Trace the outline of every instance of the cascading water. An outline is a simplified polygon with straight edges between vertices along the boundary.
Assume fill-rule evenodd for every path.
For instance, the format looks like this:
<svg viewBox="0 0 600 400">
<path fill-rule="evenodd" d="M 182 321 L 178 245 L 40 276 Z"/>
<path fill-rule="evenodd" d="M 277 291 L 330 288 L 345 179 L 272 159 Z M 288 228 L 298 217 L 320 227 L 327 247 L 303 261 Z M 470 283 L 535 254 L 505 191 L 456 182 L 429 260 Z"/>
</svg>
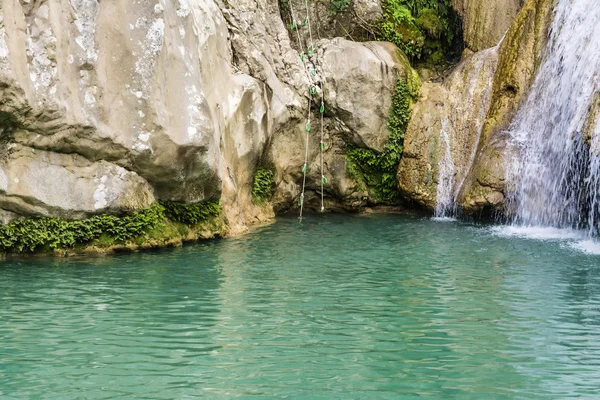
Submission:
<svg viewBox="0 0 600 400">
<path fill-rule="evenodd" d="M 600 8 L 597 0 L 558 0 L 545 56 L 529 96 L 516 117 L 511 127 L 513 154 L 512 170 L 508 174 L 508 180 L 515 186 L 508 199 L 508 206 L 513 214 L 513 221 L 515 225 L 584 229 L 595 235 L 600 229 L 600 126 L 597 109 L 600 84 Z"/>
<path fill-rule="evenodd" d="M 450 219 L 456 216 L 458 212 L 457 199 L 475 159 L 486 116 L 489 110 L 492 86 L 488 84 L 496 69 L 497 61 L 497 47 L 476 53 L 472 59 L 460 65 L 455 72 L 444 84 L 449 94 L 446 106 L 446 115 L 441 120 L 441 126 L 438 143 L 438 171 L 435 218 Z M 459 155 L 455 160 L 452 155 Z"/>
<path fill-rule="evenodd" d="M 451 217 L 454 213 L 455 206 L 454 187 L 455 168 L 452 158 L 448 128 L 449 122 L 447 117 L 442 122 L 442 128 L 440 132 L 440 141 L 439 145 L 443 154 L 439 161 L 439 169 L 437 189 L 437 202 L 435 212 L 435 218 L 446 218 Z"/>
</svg>

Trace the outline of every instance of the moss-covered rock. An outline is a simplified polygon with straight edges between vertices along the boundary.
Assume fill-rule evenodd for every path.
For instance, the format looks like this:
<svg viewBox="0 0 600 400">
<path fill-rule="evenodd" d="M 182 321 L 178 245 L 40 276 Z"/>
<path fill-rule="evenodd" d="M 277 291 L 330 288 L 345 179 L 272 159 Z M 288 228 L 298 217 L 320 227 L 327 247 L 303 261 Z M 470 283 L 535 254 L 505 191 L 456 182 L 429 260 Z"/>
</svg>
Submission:
<svg viewBox="0 0 600 400">
<path fill-rule="evenodd" d="M 348 172 L 368 191 L 373 203 L 395 204 L 398 200 L 398 183 L 396 179 L 396 171 L 401 160 L 404 148 L 404 139 L 406 130 L 411 113 L 411 105 L 415 100 L 418 94 L 418 87 L 413 81 L 411 85 L 405 77 L 399 77 L 392 98 L 392 105 L 389 112 L 388 126 L 389 138 L 382 153 L 368 148 L 349 147 L 346 154 Z"/>
<path fill-rule="evenodd" d="M 438 65 L 447 60 L 456 58 L 462 49 L 461 31 L 456 14 L 452 8 L 450 0 L 382 0 L 383 16 L 380 22 L 380 31 L 381 39 L 396 44 L 414 63 Z"/>
<path fill-rule="evenodd" d="M 274 189 L 274 173 L 275 173 L 272 169 L 258 168 L 254 175 L 253 182 L 252 193 L 252 197 L 254 204 L 260 205 L 264 204 L 271 199 Z"/>
<path fill-rule="evenodd" d="M 490 104 L 491 87 L 489 83 L 495 73 L 497 62 L 497 53 L 493 51 L 484 51 L 471 56 L 464 60 L 446 80 L 443 84 L 429 82 L 424 84 L 420 101 L 415 105 L 406 135 L 405 146 L 405 153 L 398 171 L 399 189 L 405 197 L 427 209 L 435 208 L 437 201 L 438 186 L 440 182 L 440 163 L 445 163 L 447 155 L 451 156 L 453 175 L 441 178 L 445 184 L 452 185 L 449 189 L 453 194 L 460 188 L 470 167 L 477 149 L 480 135 Z"/>
<path fill-rule="evenodd" d="M 502 210 L 504 204 L 506 151 L 508 147 L 508 136 L 505 132 L 521 102 L 527 94 L 542 56 L 551 20 L 552 0 L 529 0 L 518 15 L 501 45 L 473 54 L 466 54 L 462 62 L 446 79 L 443 84 L 429 83 L 424 86 L 423 96 L 415 107 L 409 126 L 405 143 L 405 153 L 399 171 L 400 190 L 405 197 L 429 209 L 433 209 L 437 203 L 438 184 L 443 180 L 444 184 L 451 184 L 450 190 L 455 201 L 466 213 L 480 213 L 486 210 Z M 440 177 L 440 163 L 446 163 L 447 153 L 452 158 L 451 176 Z M 443 133 L 448 139 L 442 140 Z"/>
</svg>

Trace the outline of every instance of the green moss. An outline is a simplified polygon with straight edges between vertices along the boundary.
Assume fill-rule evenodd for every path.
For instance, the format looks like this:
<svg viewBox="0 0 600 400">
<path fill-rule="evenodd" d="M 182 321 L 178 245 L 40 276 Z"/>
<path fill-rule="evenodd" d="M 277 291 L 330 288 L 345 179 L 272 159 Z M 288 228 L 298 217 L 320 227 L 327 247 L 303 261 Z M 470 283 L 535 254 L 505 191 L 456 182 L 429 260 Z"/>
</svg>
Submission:
<svg viewBox="0 0 600 400">
<path fill-rule="evenodd" d="M 330 0 L 328 6 L 329 4 L 329 9 L 332 14 L 337 14 L 343 12 L 347 8 L 350 3 L 350 0 Z"/>
<path fill-rule="evenodd" d="M 451 6 L 451 0 L 382 0 L 383 16 L 380 22 L 380 39 L 394 43 L 414 62 L 425 63 L 441 63 L 446 60 L 455 58 L 462 50 L 462 34 L 458 18 Z M 434 41 L 438 43 L 444 57 L 440 58 L 438 53 L 435 57 L 431 57 L 435 52 L 431 52 L 431 46 L 426 46 L 429 41 Z"/>
<path fill-rule="evenodd" d="M 138 211 L 129 215 L 116 216 L 112 215 L 100 215 L 82 220 L 70 221 L 58 218 L 44 217 L 23 218 L 6 225 L 0 227 L 0 253 L 17 253 L 43 251 L 48 252 L 59 249 L 68 249 L 79 248 L 91 245 L 102 247 L 108 247 L 119 244 L 134 243 L 140 245 L 150 239 L 167 239 L 176 237 L 183 228 L 178 226 L 174 229 L 174 224 L 196 225 L 216 219 L 221 213 L 221 207 L 219 203 L 214 201 L 209 201 L 190 205 L 173 202 L 166 202 L 156 203 L 147 209 Z"/>
<path fill-rule="evenodd" d="M 348 173 L 355 178 L 359 184 L 368 190 L 373 200 L 380 203 L 391 204 L 398 203 L 398 194 L 397 169 L 401 159 L 403 151 L 404 138 L 411 112 L 410 106 L 418 94 L 418 84 L 409 85 L 407 79 L 399 78 L 392 99 L 392 105 L 389 116 L 388 127 L 390 135 L 383 152 L 378 152 L 371 149 L 353 147 L 349 148 L 346 155 Z"/>
<path fill-rule="evenodd" d="M 253 202 L 258 205 L 264 204 L 271 199 L 273 193 L 274 187 L 274 170 L 259 168 L 254 175 L 252 193 Z"/>
<path fill-rule="evenodd" d="M 416 21 L 418 26 L 422 28 L 425 32 L 428 37 L 436 39 L 441 39 L 444 33 L 445 27 L 444 23 L 438 14 L 436 10 L 425 8 L 419 14 L 419 16 Z"/>
</svg>

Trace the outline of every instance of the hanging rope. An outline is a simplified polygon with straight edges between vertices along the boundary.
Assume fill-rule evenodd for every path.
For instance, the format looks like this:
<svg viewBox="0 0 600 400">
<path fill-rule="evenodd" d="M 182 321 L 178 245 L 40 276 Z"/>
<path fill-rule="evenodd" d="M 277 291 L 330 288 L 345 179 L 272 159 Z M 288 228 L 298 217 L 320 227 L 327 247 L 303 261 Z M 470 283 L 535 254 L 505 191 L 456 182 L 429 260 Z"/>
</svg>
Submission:
<svg viewBox="0 0 600 400">
<path fill-rule="evenodd" d="M 299 30 L 298 22 L 295 15 L 293 4 L 293 0 L 289 0 L 289 4 L 292 17 L 292 23 L 290 26 L 291 29 L 296 31 L 296 32 L 298 39 L 298 43 L 300 47 L 301 55 L 301 59 L 304 63 L 304 52 Z"/>
<path fill-rule="evenodd" d="M 310 21 L 310 17 L 308 5 L 308 0 L 305 0 L 306 18 L 307 23 L 309 32 L 310 44 L 309 48 L 308 49 L 308 56 L 312 56 L 314 52 L 313 42 L 311 25 Z"/>
<path fill-rule="evenodd" d="M 303 219 L 304 202 L 306 190 L 306 180 L 309 158 L 309 146 L 311 126 L 311 109 L 313 97 L 318 94 L 317 81 L 320 85 L 321 97 L 320 111 L 321 117 L 320 156 L 321 182 L 321 211 L 324 211 L 324 186 L 327 182 L 324 173 L 324 157 L 323 153 L 325 148 L 324 143 L 324 114 L 325 107 L 324 102 L 324 95 L 322 77 L 317 77 L 317 68 L 319 65 L 316 58 L 312 34 L 312 29 L 308 4 L 308 0 L 304 0 L 306 14 L 306 18 L 301 22 L 301 26 L 296 18 L 296 13 L 293 6 L 293 0 L 289 0 L 289 4 L 292 17 L 292 23 L 290 28 L 296 32 L 301 53 L 301 59 L 308 73 L 308 77 L 310 84 L 308 91 L 309 93 L 309 98 L 306 123 L 305 128 L 306 135 L 305 142 L 305 156 L 302 171 L 303 179 L 301 192 L 299 197 L 298 204 L 300 211 L 299 220 Z M 309 41 L 306 54 L 308 61 L 312 64 L 312 68 L 307 68 L 305 56 L 302 40 L 300 33 L 300 28 L 308 25 L 309 37 Z M 311 59 L 315 56 L 314 60 Z"/>
<path fill-rule="evenodd" d="M 309 139 L 311 127 L 310 122 L 310 111 L 312 100 L 312 96 L 309 96 L 309 103 L 307 117 L 307 122 L 305 126 L 306 136 L 305 151 L 305 155 L 304 164 L 302 169 L 303 177 L 302 189 L 299 200 L 300 214 L 299 218 L 302 219 L 303 217 L 303 209 L 305 192 L 307 168 L 308 168 Z"/>
<path fill-rule="evenodd" d="M 328 182 L 324 174 L 324 152 L 325 148 L 324 139 L 324 110 L 325 112 L 324 95 L 323 84 L 321 81 L 321 100 L 320 115 L 321 121 L 320 144 L 320 156 L 321 178 L 321 212 L 324 212 L 325 208 L 324 207 L 324 185 Z"/>
</svg>

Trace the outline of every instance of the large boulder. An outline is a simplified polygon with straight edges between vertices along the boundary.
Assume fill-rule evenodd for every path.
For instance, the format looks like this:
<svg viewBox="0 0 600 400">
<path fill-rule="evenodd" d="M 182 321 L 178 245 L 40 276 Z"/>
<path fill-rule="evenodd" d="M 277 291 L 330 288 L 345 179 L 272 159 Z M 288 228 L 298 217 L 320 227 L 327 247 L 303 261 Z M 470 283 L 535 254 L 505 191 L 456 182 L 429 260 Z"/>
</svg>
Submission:
<svg viewBox="0 0 600 400">
<path fill-rule="evenodd" d="M 105 161 L 93 163 L 81 156 L 41 151 L 26 147 L 18 146 L 11 150 L 9 158 L 0 167 L 0 208 L 9 209 L 25 215 L 52 215 L 70 219 L 86 217 L 100 212 L 111 213 L 136 210 L 150 206 L 154 200 L 152 189 L 149 184 L 135 173 Z"/>
<path fill-rule="evenodd" d="M 307 186 L 306 203 L 310 208 L 318 209 L 320 204 L 321 174 L 320 134 L 322 129 L 324 137 L 323 170 L 328 182 L 323 189 L 327 208 L 354 210 L 367 204 L 368 194 L 365 187 L 349 173 L 346 152 L 349 146 L 359 147 L 381 152 L 389 137 L 387 125 L 393 94 L 398 79 L 403 79 L 417 86 L 419 79 L 402 53 L 393 44 L 381 42 L 358 43 L 336 38 L 337 39 L 319 41 L 317 51 L 317 69 L 320 73 L 318 87 L 322 84 L 325 112 L 321 123 L 319 111 L 321 91 L 317 93 L 313 102 L 314 108 L 311 113 L 311 131 L 308 137 Z M 274 135 L 269 157 L 277 168 L 277 178 L 278 188 L 275 202 L 278 209 L 288 208 L 298 199 L 303 181 L 302 169 L 304 164 L 307 139 L 305 130 L 306 116 L 291 122 Z"/>
<path fill-rule="evenodd" d="M 33 1 L 0 0 L 0 139 L 5 147 L 20 149 L 9 157 L 3 156 L 0 165 L 4 172 L 20 182 L 1 189 L 8 199 L 0 204 L 4 211 L 28 215 L 34 213 L 75 218 L 92 213 L 129 211 L 147 206 L 152 199 L 194 202 L 221 197 L 232 225 L 265 214 L 251 203 L 252 172 L 278 122 L 287 120 L 295 107 L 302 109 L 307 99 L 297 94 L 297 87 L 305 87 L 300 58 L 292 47 L 275 3 L 239 0 L 219 5 L 212 0 L 169 2 L 146 2 L 81 0 Z M 124 176 L 122 182 L 110 189 L 114 198 L 103 207 L 95 207 L 89 195 L 97 177 Z M 81 194 L 59 199 L 55 179 L 41 179 L 43 166 L 63 180 L 65 187 L 77 187 Z M 138 201 L 130 201 L 127 191 L 144 193 Z M 232 218 L 246 212 L 250 218 Z M 22 155 L 37 154 L 33 160 Z M 34 178 L 29 171 L 38 171 Z"/>
<path fill-rule="evenodd" d="M 392 100 L 392 95 L 398 76 L 414 80 L 413 71 L 407 59 L 391 43 L 381 42 L 358 43 L 337 38 L 324 44 L 322 49 L 323 75 L 325 82 L 325 101 L 329 108 L 330 114 L 334 114 L 351 132 L 350 140 L 357 146 L 371 148 L 381 152 L 388 139 L 387 123 Z"/>
</svg>

